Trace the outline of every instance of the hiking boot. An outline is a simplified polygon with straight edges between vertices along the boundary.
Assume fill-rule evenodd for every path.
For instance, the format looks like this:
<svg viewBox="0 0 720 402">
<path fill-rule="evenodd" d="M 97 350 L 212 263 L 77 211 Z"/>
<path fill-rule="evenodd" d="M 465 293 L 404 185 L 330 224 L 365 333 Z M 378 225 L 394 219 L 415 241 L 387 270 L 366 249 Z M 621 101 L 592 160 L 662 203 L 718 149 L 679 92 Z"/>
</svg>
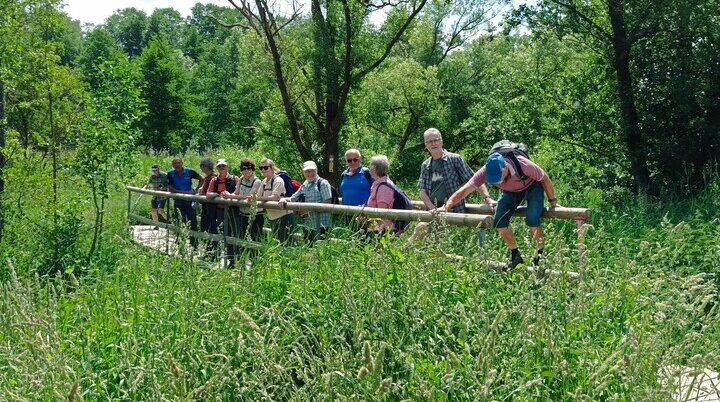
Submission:
<svg viewBox="0 0 720 402">
<path fill-rule="evenodd" d="M 515 256 L 512 256 L 510 262 L 504 267 L 503 272 L 508 272 L 513 270 L 520 264 L 524 264 L 524 260 L 520 254 L 519 254 Z"/>
</svg>

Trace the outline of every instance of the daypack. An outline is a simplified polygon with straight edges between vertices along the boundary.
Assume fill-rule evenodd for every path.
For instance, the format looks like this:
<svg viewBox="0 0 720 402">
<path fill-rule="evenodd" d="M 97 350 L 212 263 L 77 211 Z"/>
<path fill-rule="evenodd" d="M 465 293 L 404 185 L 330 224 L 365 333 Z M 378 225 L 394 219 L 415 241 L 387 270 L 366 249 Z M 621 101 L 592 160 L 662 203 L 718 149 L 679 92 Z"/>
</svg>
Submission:
<svg viewBox="0 0 720 402">
<path fill-rule="evenodd" d="M 405 193 L 405 192 L 399 189 L 395 186 L 387 182 L 380 182 L 377 186 L 385 185 L 389 187 L 393 190 L 393 202 L 392 209 L 405 210 L 412 210 L 412 203 L 409 198 Z M 400 220 L 393 220 L 394 230 L 396 233 L 400 233 L 404 232 L 410 221 Z"/>
<path fill-rule="evenodd" d="M 333 186 L 328 182 L 329 185 L 331 189 L 331 203 L 334 204 L 339 204 L 340 202 L 337 188 Z M 316 181 L 317 189 L 319 192 L 320 190 L 320 185 L 321 181 L 325 181 L 327 182 L 328 181 L 322 178 L 318 178 L 317 183 Z"/>
<path fill-rule="evenodd" d="M 327 182 L 331 189 L 331 203 L 334 204 L 339 204 L 339 197 L 338 192 L 336 187 L 332 186 L 327 180 L 320 177 L 316 180 L 316 183 L 317 191 L 320 192 L 320 185 L 323 181 Z M 305 202 L 305 194 L 301 194 L 298 199 L 297 201 L 300 202 Z"/>
<path fill-rule="evenodd" d="M 235 175 L 227 174 L 225 181 L 225 186 L 226 190 L 230 193 L 234 193 L 236 189 L 235 179 Z M 219 185 L 219 176 L 215 176 L 212 180 L 213 190 L 212 192 L 217 193 Z M 253 180 L 253 183 L 258 179 Z"/>
<path fill-rule="evenodd" d="M 298 180 L 292 179 L 286 171 L 280 171 L 276 174 L 283 180 L 285 188 L 285 192 L 284 197 L 290 197 L 300 188 L 301 184 Z M 271 181 L 271 188 L 272 188 L 275 178 L 274 176 Z"/>
<path fill-rule="evenodd" d="M 523 143 L 515 143 L 504 139 L 494 144 L 490 150 L 489 155 L 496 152 L 505 157 L 509 158 L 520 179 L 524 181 L 527 177 L 523 171 L 521 166 L 517 158 L 518 154 L 530 160 L 528 153 L 528 147 Z"/>
</svg>

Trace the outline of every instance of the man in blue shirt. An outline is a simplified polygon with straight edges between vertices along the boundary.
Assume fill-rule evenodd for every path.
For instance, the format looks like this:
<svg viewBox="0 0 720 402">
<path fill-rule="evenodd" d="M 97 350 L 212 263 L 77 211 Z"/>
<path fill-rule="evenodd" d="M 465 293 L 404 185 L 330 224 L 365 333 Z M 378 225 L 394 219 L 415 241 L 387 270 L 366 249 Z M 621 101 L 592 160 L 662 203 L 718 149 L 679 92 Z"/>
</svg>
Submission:
<svg viewBox="0 0 720 402">
<path fill-rule="evenodd" d="M 172 193 L 178 193 L 194 195 L 196 192 L 192 185 L 192 179 L 198 180 L 198 187 L 202 185 L 204 180 L 197 172 L 189 168 L 184 168 L 182 158 L 175 158 L 172 162 L 173 170 L 168 171 L 167 175 L 168 179 L 169 191 Z M 187 200 L 173 199 L 176 223 L 181 215 L 183 225 L 190 222 L 190 230 L 197 231 L 197 218 L 195 209 L 192 206 L 192 202 Z M 197 239 L 191 236 L 190 241 L 194 248 L 197 244 Z"/>
<path fill-rule="evenodd" d="M 342 196 L 342 205 L 355 206 L 362 206 L 366 204 L 370 194 L 370 190 L 373 180 L 368 169 L 362 166 L 362 158 L 358 149 L 348 149 L 345 154 L 345 158 L 348 168 L 341 174 L 340 183 L 338 187 Z"/>
</svg>

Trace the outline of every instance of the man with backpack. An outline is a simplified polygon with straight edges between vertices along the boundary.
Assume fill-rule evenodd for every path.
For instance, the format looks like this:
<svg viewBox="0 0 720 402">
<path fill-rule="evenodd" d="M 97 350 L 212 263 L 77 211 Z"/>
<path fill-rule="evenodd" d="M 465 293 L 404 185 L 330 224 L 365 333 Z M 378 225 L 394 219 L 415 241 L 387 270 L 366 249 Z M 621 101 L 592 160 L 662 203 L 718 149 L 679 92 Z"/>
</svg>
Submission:
<svg viewBox="0 0 720 402">
<path fill-rule="evenodd" d="M 289 202 L 325 203 L 329 204 L 333 203 L 332 187 L 328 181 L 320 177 L 317 173 L 317 164 L 313 161 L 307 161 L 303 163 L 303 174 L 306 179 L 300 188 L 290 197 L 281 198 L 278 203 L 282 209 Z M 304 236 L 311 244 L 318 239 L 323 238 L 331 223 L 331 214 L 327 212 L 308 212 L 304 219 Z"/>
<path fill-rule="evenodd" d="M 174 193 L 188 194 L 195 195 L 195 190 L 192 184 L 192 180 L 198 180 L 198 186 L 202 186 L 204 179 L 195 171 L 189 168 L 184 168 L 182 158 L 174 158 L 172 162 L 173 169 L 167 172 L 169 192 Z M 191 231 L 197 230 L 197 218 L 195 210 L 192 206 L 192 202 L 186 200 L 174 199 L 174 214 L 176 221 L 180 221 L 184 224 L 189 222 Z M 190 236 L 190 242 L 193 247 L 197 246 L 197 238 Z"/>
<path fill-rule="evenodd" d="M 350 149 L 345 152 L 345 159 L 348 167 L 341 175 L 338 187 L 342 196 L 342 205 L 353 206 L 361 206 L 366 204 L 370 195 L 370 188 L 374 180 L 371 175 L 369 169 L 362 166 L 362 158 L 359 150 L 355 149 Z"/>
<path fill-rule="evenodd" d="M 504 140 L 494 145 L 486 162 L 466 184 L 449 197 L 444 206 L 437 209 L 438 213 L 449 210 L 475 190 L 479 191 L 489 205 L 495 209 L 494 225 L 504 242 L 511 251 L 511 259 L 504 269 L 509 270 L 524 262 L 513 234 L 509 226 L 510 218 L 521 203 L 526 202 L 527 206 L 525 219 L 535 243 L 536 251 L 533 263 L 539 265 L 544 252 L 543 245 L 543 235 L 540 220 L 544 205 L 544 195 L 547 195 L 551 209 L 559 206 L 551 179 L 541 167 L 529 160 L 526 149 L 523 144 L 516 144 Z M 500 198 L 497 202 L 491 198 L 485 183 L 494 185 L 502 190 Z"/>
</svg>

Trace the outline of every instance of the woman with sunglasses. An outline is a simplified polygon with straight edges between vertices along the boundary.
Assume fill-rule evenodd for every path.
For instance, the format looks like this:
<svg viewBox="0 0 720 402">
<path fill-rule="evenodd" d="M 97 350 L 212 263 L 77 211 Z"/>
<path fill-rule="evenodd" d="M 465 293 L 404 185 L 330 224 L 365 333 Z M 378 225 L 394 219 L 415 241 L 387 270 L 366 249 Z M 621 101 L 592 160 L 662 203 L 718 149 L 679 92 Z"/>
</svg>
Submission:
<svg viewBox="0 0 720 402">
<path fill-rule="evenodd" d="M 261 236 L 264 220 L 262 209 L 258 209 L 254 215 L 250 207 L 246 206 L 239 207 L 230 207 L 228 211 L 228 221 L 230 233 L 234 236 L 242 239 L 246 239 L 248 235 L 252 241 L 259 241 Z M 260 185 L 260 180 L 254 175 L 255 167 L 253 160 L 245 157 L 241 162 L 241 169 L 242 175 L 239 179 L 234 191 L 224 191 L 220 194 L 223 198 L 228 199 L 248 200 L 253 197 Z M 234 264 L 235 248 L 233 245 L 227 245 L 228 259 L 231 266 Z M 249 249 L 247 254 L 254 254 L 255 249 Z M 219 175 L 221 176 L 223 172 L 219 170 Z"/>
<path fill-rule="evenodd" d="M 282 196 L 285 195 L 285 185 L 283 179 L 277 175 L 279 170 L 271 159 L 265 158 L 261 160 L 259 168 L 263 179 L 256 193 L 258 201 L 279 201 Z M 286 243 L 293 231 L 295 223 L 293 211 L 281 209 L 267 209 L 266 213 L 273 233 L 281 243 Z"/>
</svg>

